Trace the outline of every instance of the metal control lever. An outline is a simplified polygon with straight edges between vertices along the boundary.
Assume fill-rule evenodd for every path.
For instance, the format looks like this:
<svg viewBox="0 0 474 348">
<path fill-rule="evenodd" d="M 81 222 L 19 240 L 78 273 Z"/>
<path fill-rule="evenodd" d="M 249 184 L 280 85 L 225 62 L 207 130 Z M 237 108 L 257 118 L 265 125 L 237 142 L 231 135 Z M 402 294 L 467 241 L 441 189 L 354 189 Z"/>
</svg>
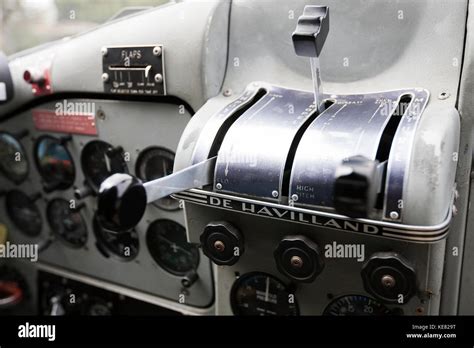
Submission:
<svg viewBox="0 0 474 348">
<path fill-rule="evenodd" d="M 344 215 L 356 218 L 368 217 L 375 206 L 377 195 L 382 191 L 383 175 L 386 166 L 386 162 L 379 163 L 377 160 L 371 160 L 359 155 L 346 159 L 337 169 L 335 174 L 334 199 L 334 206 L 336 211 Z"/>
<path fill-rule="evenodd" d="M 217 157 L 213 157 L 172 174 L 143 184 L 140 180 L 128 174 L 118 173 L 113 175 L 108 178 L 101 184 L 98 197 L 98 219 L 102 226 L 113 231 L 125 231 L 129 230 L 137 225 L 141 219 L 145 211 L 147 204 L 168 196 L 173 193 L 181 192 L 188 189 L 201 187 L 207 185 L 212 184 L 213 180 L 215 163 Z"/>
<path fill-rule="evenodd" d="M 322 86 L 321 82 L 319 57 L 323 47 L 329 31 L 329 8 L 325 6 L 320 6 L 306 5 L 302 14 L 298 19 L 296 29 L 292 35 L 292 38 L 295 51 L 298 56 L 310 57 L 315 103 L 316 108 L 320 111 L 321 104 Z"/>
</svg>

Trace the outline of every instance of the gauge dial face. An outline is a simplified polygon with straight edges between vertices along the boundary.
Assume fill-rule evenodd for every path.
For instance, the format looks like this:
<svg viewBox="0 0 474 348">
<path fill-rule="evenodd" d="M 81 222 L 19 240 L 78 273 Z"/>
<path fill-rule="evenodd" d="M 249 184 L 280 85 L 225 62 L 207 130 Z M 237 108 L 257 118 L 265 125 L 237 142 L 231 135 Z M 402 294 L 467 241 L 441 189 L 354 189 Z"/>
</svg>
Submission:
<svg viewBox="0 0 474 348">
<path fill-rule="evenodd" d="M 49 136 L 41 136 L 38 140 L 35 146 L 35 160 L 39 171 L 45 184 L 52 190 L 56 189 L 63 190 L 72 186 L 75 179 L 75 166 L 71 155 L 65 146 L 61 143 L 60 139 Z"/>
<path fill-rule="evenodd" d="M 135 258 L 139 251 L 139 241 L 137 232 L 135 230 L 131 230 L 123 232 L 116 232 L 103 228 L 98 221 L 98 219 L 95 215 L 93 223 L 94 233 L 97 239 L 98 247 L 108 255 L 112 256 L 122 261 L 129 261 Z"/>
<path fill-rule="evenodd" d="M 296 299 L 285 284 L 275 277 L 265 273 L 256 272 L 246 274 L 238 278 L 233 285 L 231 292 L 231 303 L 232 309 L 235 315 L 276 316 L 294 316 L 299 315 L 299 309 Z"/>
<path fill-rule="evenodd" d="M 27 178 L 29 170 L 29 163 L 27 159 L 25 150 L 19 141 L 13 136 L 4 132 L 0 132 L 0 172 L 8 179 L 16 184 L 20 184 Z"/>
<path fill-rule="evenodd" d="M 123 157 L 123 153 L 121 150 L 110 155 L 109 150 L 113 149 L 112 145 L 106 142 L 97 140 L 98 141 L 91 141 L 83 148 L 81 156 L 81 163 L 82 169 L 87 181 L 97 193 L 103 181 L 113 174 L 118 173 L 128 173 L 127 165 Z"/>
<path fill-rule="evenodd" d="M 141 152 L 137 160 L 136 169 L 136 176 L 145 182 L 160 178 L 172 174 L 173 172 L 174 159 L 175 155 L 171 151 L 157 147 L 151 147 Z M 179 201 L 170 197 L 166 197 L 154 202 L 155 205 L 164 210 L 175 210 L 179 209 Z"/>
<path fill-rule="evenodd" d="M 42 225 L 42 218 L 39 210 L 35 203 L 30 198 L 30 197 L 23 192 L 18 190 L 12 190 L 7 193 L 5 202 L 8 215 L 16 227 L 25 234 L 30 237 L 36 237 L 41 233 Z"/>
<path fill-rule="evenodd" d="M 197 269 L 199 262 L 199 252 L 196 246 L 187 242 L 186 233 L 185 228 L 173 221 L 169 220 L 156 220 L 149 226 L 146 238 L 149 251 L 154 260 L 164 269 L 172 274 L 181 276 L 192 270 Z"/>
<path fill-rule="evenodd" d="M 369 297 L 361 295 L 347 295 L 335 299 L 328 305 L 324 311 L 324 315 L 335 316 L 366 316 L 389 315 L 391 314 L 391 311 L 381 303 Z"/>
<path fill-rule="evenodd" d="M 47 218 L 53 233 L 63 242 L 68 246 L 75 248 L 79 248 L 85 245 L 87 238 L 87 227 L 79 211 L 70 208 L 70 203 L 63 199 L 58 198 L 53 200 L 48 204 L 47 211 Z"/>
</svg>

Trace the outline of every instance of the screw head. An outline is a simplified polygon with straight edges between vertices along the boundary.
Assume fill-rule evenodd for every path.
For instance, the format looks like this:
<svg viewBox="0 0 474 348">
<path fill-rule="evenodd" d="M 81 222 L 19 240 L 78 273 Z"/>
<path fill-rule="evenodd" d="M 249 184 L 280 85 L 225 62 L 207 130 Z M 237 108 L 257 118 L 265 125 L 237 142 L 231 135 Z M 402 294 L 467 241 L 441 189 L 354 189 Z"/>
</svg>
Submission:
<svg viewBox="0 0 474 348">
<path fill-rule="evenodd" d="M 108 54 L 108 50 L 107 47 L 102 47 L 101 49 L 101 53 L 104 57 L 105 56 Z"/>
<path fill-rule="evenodd" d="M 295 268 L 301 268 L 303 265 L 303 261 L 301 257 L 297 256 L 292 256 L 290 260 L 291 266 Z"/>
<path fill-rule="evenodd" d="M 221 183 L 217 183 L 216 186 L 217 189 L 220 190 L 222 189 L 222 184 Z"/>
<path fill-rule="evenodd" d="M 381 279 L 381 281 L 382 285 L 386 288 L 392 288 L 395 286 L 396 282 L 395 278 L 393 276 L 389 275 L 384 275 Z"/>
<path fill-rule="evenodd" d="M 105 82 L 107 82 L 109 79 L 109 75 L 107 73 L 103 73 L 101 77 L 102 77 L 102 81 Z"/>
<path fill-rule="evenodd" d="M 225 245 L 222 241 L 218 240 L 216 240 L 213 245 L 215 249 L 219 252 L 223 252 L 225 249 Z"/>
<path fill-rule="evenodd" d="M 153 55 L 157 56 L 161 56 L 162 52 L 162 48 L 158 46 L 155 46 L 153 49 Z"/>
<path fill-rule="evenodd" d="M 390 218 L 394 220 L 396 220 L 400 217 L 399 216 L 398 212 L 394 211 L 393 211 L 391 212 L 390 213 Z"/>
<path fill-rule="evenodd" d="M 291 197 L 291 200 L 294 202 L 298 201 L 298 197 L 299 198 L 297 194 L 293 194 Z"/>
<path fill-rule="evenodd" d="M 226 97 L 228 97 L 232 95 L 232 91 L 231 89 L 227 89 L 223 91 L 223 95 Z"/>
<path fill-rule="evenodd" d="M 272 190 L 272 195 L 275 199 L 276 198 L 279 196 L 279 192 L 275 190 L 273 192 Z"/>
<path fill-rule="evenodd" d="M 160 83 L 164 82 L 163 81 L 163 77 L 162 75 L 158 73 L 158 75 L 157 73 L 154 77 L 155 82 Z"/>
</svg>

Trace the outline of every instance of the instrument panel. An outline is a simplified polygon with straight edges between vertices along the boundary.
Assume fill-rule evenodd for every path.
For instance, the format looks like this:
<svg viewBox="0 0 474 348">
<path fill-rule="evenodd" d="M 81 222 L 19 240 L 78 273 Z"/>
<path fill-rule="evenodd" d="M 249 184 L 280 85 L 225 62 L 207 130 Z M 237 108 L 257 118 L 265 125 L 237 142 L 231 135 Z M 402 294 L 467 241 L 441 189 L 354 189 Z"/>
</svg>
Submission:
<svg viewBox="0 0 474 348">
<path fill-rule="evenodd" d="M 120 285 L 127 289 L 140 290 L 163 301 L 168 308 L 176 305 L 184 311 L 197 312 L 211 305 L 214 297 L 213 282 L 210 263 L 196 246 L 187 243 L 182 210 L 178 201 L 167 197 L 151 206 L 142 224 L 129 231 L 117 233 L 101 226 L 95 217 L 97 206 L 96 198 L 101 182 L 113 173 L 135 173 L 146 181 L 165 176 L 172 171 L 175 152 L 180 135 L 190 118 L 190 113 L 183 114 L 179 104 L 155 104 L 143 102 L 122 102 L 102 100 L 85 100 L 77 99 L 70 103 L 90 103 L 98 112 L 99 117 L 95 118 L 98 136 L 41 131 L 35 129 L 34 116 L 35 110 L 30 110 L 3 124 L 0 151 L 7 159 L 0 178 L 3 192 L 2 216 L 6 216 L 5 223 L 10 231 L 10 240 L 15 243 L 36 243 L 40 246 L 39 261 L 46 264 L 56 266 Z M 37 107 L 41 112 L 56 112 L 57 102 L 51 102 Z M 137 134 L 143 134 L 140 143 L 126 136 L 131 128 Z M 16 155 L 20 161 L 11 160 Z"/>
</svg>

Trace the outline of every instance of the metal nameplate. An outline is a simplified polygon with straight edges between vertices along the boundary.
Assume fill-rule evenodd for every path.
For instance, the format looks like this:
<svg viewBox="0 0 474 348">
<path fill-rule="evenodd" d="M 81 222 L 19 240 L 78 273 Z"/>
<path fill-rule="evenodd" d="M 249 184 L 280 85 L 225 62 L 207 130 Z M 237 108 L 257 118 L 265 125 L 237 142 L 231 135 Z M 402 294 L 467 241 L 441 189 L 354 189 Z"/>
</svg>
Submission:
<svg viewBox="0 0 474 348">
<path fill-rule="evenodd" d="M 310 225 L 315 227 L 333 229 L 353 233 L 378 236 L 394 239 L 420 243 L 433 243 L 443 239 L 447 236 L 452 213 L 450 210 L 446 219 L 440 224 L 432 226 L 423 226 L 407 225 L 367 219 L 353 219 L 341 215 L 289 206 L 268 202 L 254 200 L 242 197 L 234 196 L 197 189 L 193 189 L 174 194 L 173 197 L 190 203 L 256 216 L 263 218 L 268 218 L 295 223 Z"/>
<path fill-rule="evenodd" d="M 116 94 L 127 94 L 157 96 L 166 94 L 166 85 L 164 63 L 164 50 L 162 45 L 152 45 L 150 46 L 135 46 L 113 47 L 106 47 L 102 48 L 103 63 L 103 71 L 102 78 L 105 92 Z"/>
</svg>

